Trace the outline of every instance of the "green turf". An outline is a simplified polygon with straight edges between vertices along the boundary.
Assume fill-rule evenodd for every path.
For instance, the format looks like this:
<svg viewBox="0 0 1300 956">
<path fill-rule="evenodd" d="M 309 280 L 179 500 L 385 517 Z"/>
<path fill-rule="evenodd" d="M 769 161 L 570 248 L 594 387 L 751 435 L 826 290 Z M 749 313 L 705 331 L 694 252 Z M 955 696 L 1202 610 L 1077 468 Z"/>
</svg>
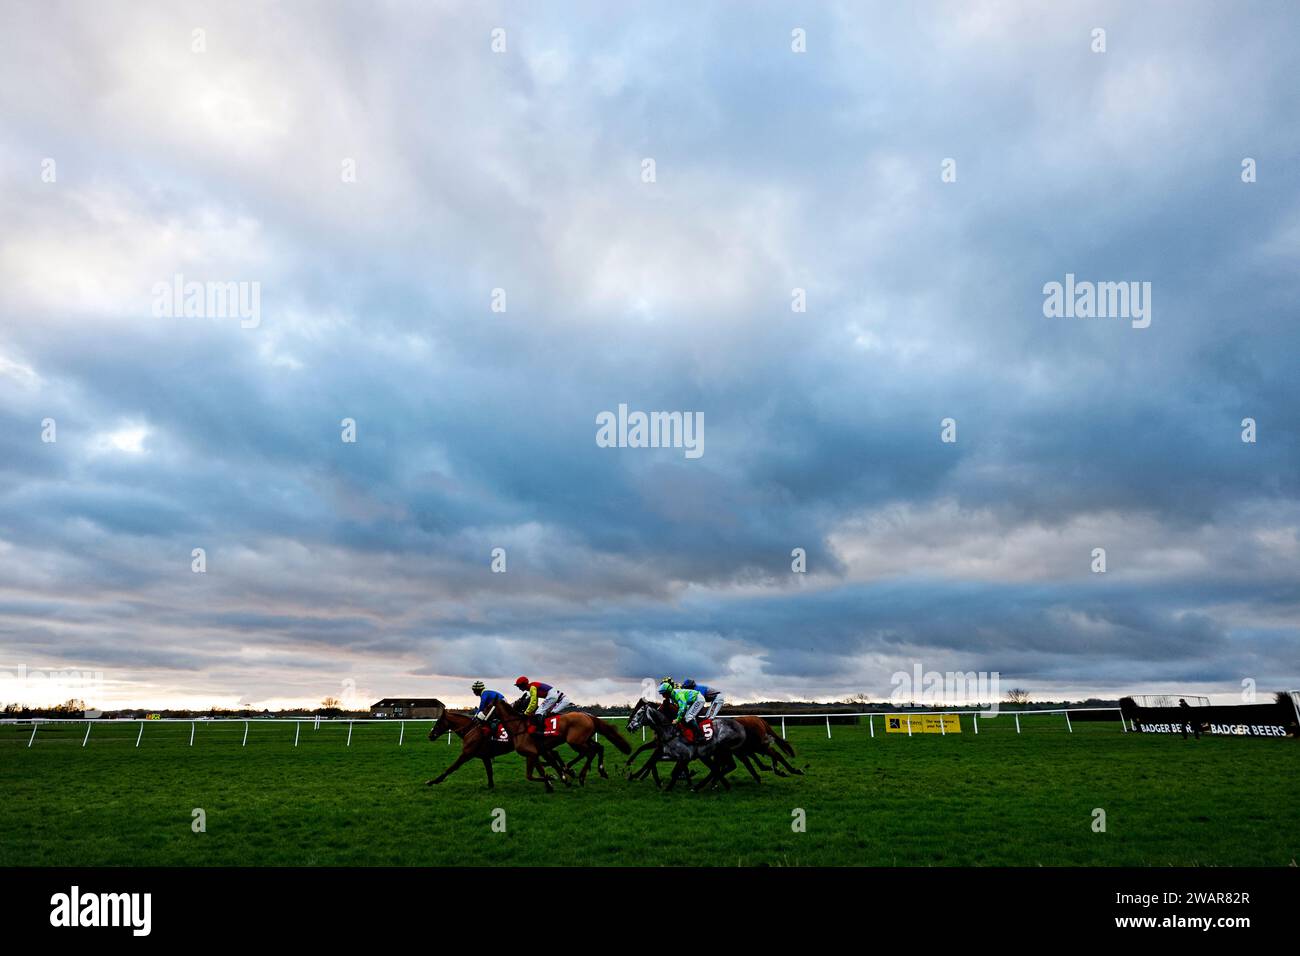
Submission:
<svg viewBox="0 0 1300 956">
<path fill-rule="evenodd" d="M 898 737 L 855 727 L 789 729 L 804 778 L 751 780 L 739 770 L 732 793 L 657 792 L 649 782 L 630 784 L 617 775 L 549 795 L 523 780 L 523 763 L 514 755 L 497 760 L 497 790 L 487 791 L 481 764 L 467 764 L 439 788 L 422 785 L 449 763 L 457 748 L 424 739 L 428 724 L 407 723 L 405 746 L 397 747 L 398 725 L 356 725 L 349 748 L 346 723 L 304 728 L 296 749 L 292 725 L 253 720 L 247 746 L 241 746 L 244 725 L 198 724 L 195 744 L 189 747 L 190 724 L 146 724 L 140 748 L 135 746 L 139 724 L 98 725 L 83 749 L 84 724 L 42 729 L 29 749 L 30 727 L 0 726 L 0 865 L 383 865 L 528 864 L 903 865 L 1293 865 L 1300 854 L 1300 742 L 1212 738 L 1185 742 L 1175 737 L 1120 733 L 1118 723 L 1077 724 L 1070 735 L 1060 717 L 1035 716 L 1018 736 L 1009 717 L 981 722 L 981 735 Z M 206 810 L 207 833 L 191 832 L 192 809 Z M 506 810 L 506 833 L 491 831 L 493 808 Z M 1092 831 L 1094 807 L 1106 810 L 1106 833 Z M 790 829 L 794 809 L 806 810 L 806 833 Z M 612 773 L 625 760 L 610 748 Z"/>
</svg>

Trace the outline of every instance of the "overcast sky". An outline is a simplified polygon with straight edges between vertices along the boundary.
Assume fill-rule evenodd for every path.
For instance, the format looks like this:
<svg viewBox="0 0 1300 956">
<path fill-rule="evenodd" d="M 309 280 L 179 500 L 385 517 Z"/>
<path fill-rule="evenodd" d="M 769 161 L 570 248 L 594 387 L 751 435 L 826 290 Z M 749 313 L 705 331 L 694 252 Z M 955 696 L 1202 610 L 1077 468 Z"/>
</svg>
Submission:
<svg viewBox="0 0 1300 956">
<path fill-rule="evenodd" d="M 272 705 L 415 694 L 464 703 L 474 678 L 505 685 L 520 673 L 556 683 L 580 701 L 624 702 L 647 676 L 695 676 L 738 698 L 888 698 L 896 670 L 988 670 L 1042 698 L 1170 689 L 1234 697 L 1247 677 L 1264 690 L 1300 686 L 1300 441 L 1297 364 L 1300 243 L 1300 13 L 1292 3 L 613 4 L 51 3 L 9 5 L 0 43 L 0 670 L 82 669 L 102 673 L 92 705 Z M 705 451 L 598 447 L 596 415 L 619 407 L 703 413 Z M 1151 321 L 1044 317 L 1044 286 L 1071 273 L 1080 281 L 1151 282 Z M 184 280 L 259 284 L 260 320 L 158 314 L 156 284 Z"/>
</svg>

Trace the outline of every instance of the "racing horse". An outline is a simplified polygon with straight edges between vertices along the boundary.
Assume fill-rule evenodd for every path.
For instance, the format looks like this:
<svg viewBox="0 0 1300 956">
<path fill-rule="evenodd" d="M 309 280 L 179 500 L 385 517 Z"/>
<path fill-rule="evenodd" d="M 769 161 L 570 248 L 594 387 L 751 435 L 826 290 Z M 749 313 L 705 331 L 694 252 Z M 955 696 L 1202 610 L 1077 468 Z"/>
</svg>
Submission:
<svg viewBox="0 0 1300 956">
<path fill-rule="evenodd" d="M 586 775 L 595 761 L 599 775 L 603 778 L 608 778 L 604 762 L 604 748 L 595 735 L 598 730 L 612 735 L 616 745 L 627 754 L 631 748 L 623 749 L 623 739 L 607 722 L 601 721 L 602 727 L 593 729 L 592 734 L 585 748 L 581 749 L 571 744 L 577 754 L 565 766 L 566 771 L 572 772 L 573 768 L 581 761 L 586 761 L 578 775 L 579 784 L 585 785 Z M 524 710 L 529 699 L 528 695 L 523 695 L 515 701 L 512 707 L 523 719 L 529 719 Z M 597 721 L 594 716 L 582 711 L 570 710 L 562 713 L 574 715 L 580 714 Z"/>
<path fill-rule="evenodd" d="M 438 776 L 425 781 L 426 786 L 440 784 L 463 764 L 473 759 L 481 760 L 486 771 L 488 789 L 494 789 L 494 782 L 492 762 L 495 757 L 513 752 L 515 748 L 509 739 L 503 741 L 494 737 L 485 723 L 475 720 L 472 716 L 448 711 L 442 707 L 428 736 L 430 741 L 435 741 L 446 733 L 454 733 L 462 740 L 462 749 L 456 759 Z M 561 773 L 561 779 L 567 784 L 568 780 L 562 765 L 553 754 L 547 754 L 548 762 Z"/>
<path fill-rule="evenodd" d="M 553 751 L 563 742 L 588 759 L 578 776 L 579 783 L 583 784 L 593 760 L 598 760 L 598 771 L 602 777 L 608 777 L 603 764 L 603 746 L 593 739 L 596 733 L 605 734 L 622 753 L 629 754 L 632 748 L 613 726 L 593 715 L 579 711 L 569 711 L 548 715 L 543 720 L 556 731 L 552 734 L 535 734 L 532 718 L 519 713 L 514 707 L 500 699 L 495 706 L 497 715 L 510 736 L 515 750 L 524 756 L 530 767 L 538 766 L 538 759 L 544 755 L 559 761 Z"/>
<path fill-rule="evenodd" d="M 746 730 L 745 742 L 733 753 L 756 782 L 761 782 L 761 778 L 754 768 L 755 763 L 762 771 L 772 771 L 781 777 L 787 776 L 782 767 L 795 775 L 803 775 L 802 771 L 796 768 L 783 757 L 777 748 L 784 751 L 786 756 L 795 756 L 795 751 L 785 738 L 777 734 L 765 718 L 755 715 L 743 715 L 732 718 Z M 657 737 L 653 741 L 643 744 L 628 761 L 627 780 L 642 779 L 648 774 L 652 775 L 657 786 L 661 784 L 656 763 L 671 758 L 665 757 L 662 745 Z M 633 771 L 633 764 L 637 756 L 650 749 L 654 751 L 650 759 L 638 770 Z M 671 701 L 665 701 L 659 708 L 669 717 L 675 715 L 676 705 Z M 761 756 L 766 756 L 771 762 L 770 766 L 764 764 Z"/>
<path fill-rule="evenodd" d="M 641 699 L 628 718 L 628 730 L 633 731 L 644 725 L 652 728 L 666 758 L 676 761 L 667 789 L 671 790 L 676 781 L 684 774 L 691 760 L 699 758 L 711 771 L 693 790 L 697 791 L 717 781 L 730 791 L 730 784 L 725 777 L 736 768 L 734 753 L 745 743 L 746 731 L 736 720 L 729 718 L 713 718 L 711 739 L 688 742 L 683 735 L 674 732 L 672 718 L 650 702 Z"/>
</svg>

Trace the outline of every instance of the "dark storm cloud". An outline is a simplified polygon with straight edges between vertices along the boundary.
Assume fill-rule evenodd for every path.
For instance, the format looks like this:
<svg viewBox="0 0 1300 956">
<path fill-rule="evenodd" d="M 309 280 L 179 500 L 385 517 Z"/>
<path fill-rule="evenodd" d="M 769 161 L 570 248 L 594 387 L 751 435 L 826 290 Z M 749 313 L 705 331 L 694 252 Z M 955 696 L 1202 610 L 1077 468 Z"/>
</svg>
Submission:
<svg viewBox="0 0 1300 956">
<path fill-rule="evenodd" d="M 204 8 L 211 50 L 189 52 L 193 12 L 144 7 L 114 20 L 56 4 L 22 16 L 0 42 L 6 120 L 0 318 L 0 631 L 9 657 L 110 664 L 128 686 L 135 666 L 197 672 L 243 699 L 274 699 L 333 669 L 367 691 L 463 694 L 464 678 L 532 670 L 607 697 L 670 671 L 715 677 L 752 696 L 825 696 L 887 687 L 900 660 L 1001 671 L 1061 689 L 1296 680 L 1297 596 L 1296 254 L 1300 254 L 1293 11 L 1281 4 L 1229 19 L 1211 5 L 1168 9 L 943 5 L 932 13 L 838 5 L 805 14 L 809 53 L 789 53 L 790 15 L 781 7 L 685 6 L 632 15 L 591 6 L 560 20 L 510 7 L 303 17 L 292 9 Z M 1041 287 L 1065 276 L 1153 283 L 1153 324 L 1043 318 Z M 705 454 L 597 447 L 594 416 L 618 406 L 704 412 Z M 174 276 L 262 283 L 262 322 L 152 317 L 149 290 Z M 1104 578 L 1085 573 L 1094 546 L 1118 558 Z M 488 53 L 487 30 L 507 24 L 510 55 Z M 1108 24 L 1108 53 L 1087 50 L 1094 21 Z M 58 184 L 38 182 L 43 156 L 59 159 Z M 957 444 L 939 442 L 941 418 L 958 420 Z M 1259 161 L 1259 182 L 1240 182 L 1242 157 Z M 1242 418 L 1258 420 L 1259 443 L 1240 442 Z M 343 157 L 357 159 L 358 182 L 338 181 Z M 789 571 L 794 547 L 807 551 L 809 575 Z M 808 289 L 808 312 L 790 312 L 792 288 Z M 488 570 L 494 547 L 508 550 L 508 573 Z M 958 182 L 939 183 L 943 158 L 957 159 Z M 58 420 L 58 443 L 39 441 L 44 417 Z M 358 443 L 339 441 L 342 418 L 357 420 Z M 638 182 L 645 156 L 656 158 L 658 182 Z M 207 550 L 207 575 L 189 571 L 195 547 Z M 496 287 L 508 291 L 507 312 L 487 308 Z"/>
</svg>

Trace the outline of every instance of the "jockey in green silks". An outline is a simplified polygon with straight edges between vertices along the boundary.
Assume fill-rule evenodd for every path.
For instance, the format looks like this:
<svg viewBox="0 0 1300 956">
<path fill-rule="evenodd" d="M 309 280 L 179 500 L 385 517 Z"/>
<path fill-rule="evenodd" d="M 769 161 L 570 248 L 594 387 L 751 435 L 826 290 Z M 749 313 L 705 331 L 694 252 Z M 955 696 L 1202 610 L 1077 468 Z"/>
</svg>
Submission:
<svg viewBox="0 0 1300 956">
<path fill-rule="evenodd" d="M 675 726 L 688 723 L 693 724 L 700 711 L 706 706 L 706 701 L 703 695 L 696 690 L 687 688 L 676 687 L 666 681 L 659 685 L 661 695 L 676 704 L 677 712 L 674 721 Z"/>
</svg>

